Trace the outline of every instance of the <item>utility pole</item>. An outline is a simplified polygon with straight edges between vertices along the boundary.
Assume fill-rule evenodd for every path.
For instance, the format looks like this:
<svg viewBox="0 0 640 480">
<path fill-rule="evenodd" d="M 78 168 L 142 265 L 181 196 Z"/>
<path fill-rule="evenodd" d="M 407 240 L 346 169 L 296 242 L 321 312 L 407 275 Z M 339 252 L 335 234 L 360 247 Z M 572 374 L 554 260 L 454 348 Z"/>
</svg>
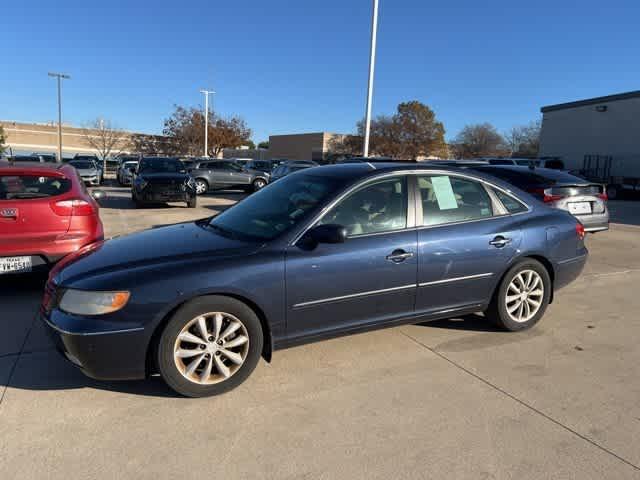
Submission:
<svg viewBox="0 0 640 480">
<path fill-rule="evenodd" d="M 70 79 L 70 76 L 65 74 L 49 72 L 48 76 L 57 78 L 57 88 L 58 110 L 58 162 L 62 162 L 62 120 L 61 97 L 61 79 Z"/>
<path fill-rule="evenodd" d="M 205 138 L 204 155 L 207 159 L 208 157 L 208 125 L 209 103 L 209 94 L 215 94 L 216 92 L 209 90 L 204 89 L 199 91 L 205 95 Z"/>
<path fill-rule="evenodd" d="M 373 0 L 372 26 L 371 37 L 369 71 L 365 120 L 365 130 L 363 150 L 363 156 L 368 158 L 369 154 L 370 129 L 372 104 L 373 88 L 375 64 L 377 33 L 378 11 L 378 0 Z"/>
</svg>

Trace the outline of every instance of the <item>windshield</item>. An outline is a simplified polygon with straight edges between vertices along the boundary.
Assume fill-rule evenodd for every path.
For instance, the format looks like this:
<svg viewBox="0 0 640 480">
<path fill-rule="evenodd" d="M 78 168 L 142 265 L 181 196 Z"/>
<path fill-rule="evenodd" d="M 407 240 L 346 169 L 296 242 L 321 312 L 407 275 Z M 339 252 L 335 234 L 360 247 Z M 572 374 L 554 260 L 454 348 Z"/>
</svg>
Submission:
<svg viewBox="0 0 640 480">
<path fill-rule="evenodd" d="M 284 178 L 268 186 L 235 205 L 213 219 L 209 225 L 224 234 L 256 241 L 271 240 L 286 232 L 306 219 L 322 204 L 345 184 L 344 180 L 319 175 L 295 174 Z"/>
<path fill-rule="evenodd" d="M 95 168 L 93 162 L 87 161 L 71 161 L 68 163 L 77 169 L 90 169 Z"/>
<path fill-rule="evenodd" d="M 139 164 L 139 173 L 180 173 L 185 171 L 185 167 L 181 161 L 176 159 L 159 158 L 142 159 Z"/>
</svg>

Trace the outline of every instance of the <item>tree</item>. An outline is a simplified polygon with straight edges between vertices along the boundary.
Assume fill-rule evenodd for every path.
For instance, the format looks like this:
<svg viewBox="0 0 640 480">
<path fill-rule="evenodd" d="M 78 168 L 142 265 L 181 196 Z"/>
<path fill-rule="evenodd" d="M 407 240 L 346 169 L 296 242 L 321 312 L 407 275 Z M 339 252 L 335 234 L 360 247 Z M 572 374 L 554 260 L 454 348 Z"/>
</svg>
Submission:
<svg viewBox="0 0 640 480">
<path fill-rule="evenodd" d="M 202 154 L 204 147 L 204 115 L 202 111 L 193 107 L 176 106 L 174 112 L 164 123 L 163 133 L 168 139 L 167 145 L 173 154 L 198 156 Z M 227 118 L 216 117 L 213 112 L 209 112 L 208 127 L 208 155 L 217 157 L 224 148 L 237 148 L 250 142 L 251 131 L 240 117 L 234 116 Z"/>
<path fill-rule="evenodd" d="M 247 146 L 250 149 L 256 149 L 256 147 L 255 143 L 251 140 L 249 139 L 243 143 L 243 146 Z"/>
<path fill-rule="evenodd" d="M 4 154 L 4 153 L 6 149 L 6 137 L 4 129 L 2 125 L 0 125 L 0 155 Z"/>
<path fill-rule="evenodd" d="M 84 136 L 89 145 L 97 151 L 100 158 L 103 162 L 104 171 L 106 172 L 106 161 L 113 151 L 119 147 L 125 146 L 124 145 L 127 134 L 123 131 L 112 126 L 110 121 L 99 118 L 89 124 L 83 131 Z"/>
<path fill-rule="evenodd" d="M 269 141 L 263 141 L 259 143 L 258 143 L 257 147 L 260 149 L 268 149 L 269 147 Z"/>
<path fill-rule="evenodd" d="M 144 155 L 172 155 L 175 151 L 175 149 L 170 138 L 160 135 L 138 134 L 132 134 L 129 147 L 132 152 L 138 153 Z"/>
<path fill-rule="evenodd" d="M 444 138 L 445 130 L 443 124 L 437 120 L 435 114 L 428 106 L 417 101 L 411 101 L 399 104 L 396 112 L 393 116 L 381 115 L 372 120 L 371 125 L 369 151 L 372 156 L 383 156 L 395 159 L 405 159 L 416 160 L 421 157 L 427 157 L 432 156 L 443 157 L 447 156 L 447 146 Z M 364 132 L 364 122 L 360 121 L 357 125 L 357 134 L 344 136 L 331 140 L 329 148 L 333 154 L 352 155 L 362 155 Z"/>
<path fill-rule="evenodd" d="M 504 136 L 509 150 L 512 157 L 517 157 L 534 158 L 538 156 L 539 149 L 541 126 L 540 120 L 531 122 L 527 125 L 515 126 L 510 129 Z"/>
<path fill-rule="evenodd" d="M 455 137 L 454 144 L 455 155 L 459 158 L 472 158 L 498 156 L 506 156 L 509 152 L 505 140 L 491 123 L 483 123 L 481 124 L 474 124 L 465 126 L 459 134 Z"/>
</svg>

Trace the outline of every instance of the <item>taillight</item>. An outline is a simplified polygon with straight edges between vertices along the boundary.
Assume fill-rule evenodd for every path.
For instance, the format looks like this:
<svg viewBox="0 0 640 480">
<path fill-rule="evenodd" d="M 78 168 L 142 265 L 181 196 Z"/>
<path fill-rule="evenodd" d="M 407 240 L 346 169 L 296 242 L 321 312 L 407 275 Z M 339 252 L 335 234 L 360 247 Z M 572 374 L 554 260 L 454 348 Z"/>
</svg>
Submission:
<svg viewBox="0 0 640 480">
<path fill-rule="evenodd" d="M 576 233 L 577 235 L 580 240 L 583 240 L 585 236 L 585 229 L 583 224 L 579 222 L 577 223 L 576 224 Z"/>
<path fill-rule="evenodd" d="M 608 201 L 608 196 L 606 192 L 604 192 L 597 195 L 598 198 L 604 201 Z"/>
<path fill-rule="evenodd" d="M 71 200 L 63 200 L 51 203 L 50 205 L 53 212 L 59 216 L 87 216 L 94 215 L 96 211 L 95 207 L 90 203 L 81 199 L 75 199 Z"/>
<path fill-rule="evenodd" d="M 557 201 L 564 197 L 561 195 L 555 195 L 550 193 L 550 189 L 538 188 L 531 188 L 526 191 L 541 198 L 544 203 L 549 203 Z"/>
</svg>

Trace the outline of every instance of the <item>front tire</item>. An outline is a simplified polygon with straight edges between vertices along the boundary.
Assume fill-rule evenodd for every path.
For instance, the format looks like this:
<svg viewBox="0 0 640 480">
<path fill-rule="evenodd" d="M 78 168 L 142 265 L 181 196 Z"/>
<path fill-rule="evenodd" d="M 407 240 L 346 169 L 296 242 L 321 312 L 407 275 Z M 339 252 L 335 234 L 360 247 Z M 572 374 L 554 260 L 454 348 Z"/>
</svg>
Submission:
<svg viewBox="0 0 640 480">
<path fill-rule="evenodd" d="M 495 325 L 508 331 L 517 331 L 529 329 L 537 323 L 543 317 L 551 296 L 552 283 L 547 269 L 539 262 L 533 259 L 526 259 L 515 264 L 506 274 L 494 295 L 491 303 L 485 314 Z"/>
<path fill-rule="evenodd" d="M 188 209 L 189 208 L 196 208 L 197 206 L 197 197 L 195 194 L 194 196 L 190 198 L 187 202 Z"/>
<path fill-rule="evenodd" d="M 267 183 L 264 179 L 260 178 L 253 180 L 252 186 L 252 190 L 255 192 L 260 190 L 265 187 Z"/>
<path fill-rule="evenodd" d="M 190 301 L 178 309 L 166 326 L 159 339 L 157 357 L 160 373 L 168 386 L 180 394 L 190 397 L 205 397 L 224 393 L 238 386 L 248 378 L 258 363 L 263 347 L 263 333 L 260 321 L 252 309 L 238 300 L 221 296 L 205 296 Z"/>
</svg>

